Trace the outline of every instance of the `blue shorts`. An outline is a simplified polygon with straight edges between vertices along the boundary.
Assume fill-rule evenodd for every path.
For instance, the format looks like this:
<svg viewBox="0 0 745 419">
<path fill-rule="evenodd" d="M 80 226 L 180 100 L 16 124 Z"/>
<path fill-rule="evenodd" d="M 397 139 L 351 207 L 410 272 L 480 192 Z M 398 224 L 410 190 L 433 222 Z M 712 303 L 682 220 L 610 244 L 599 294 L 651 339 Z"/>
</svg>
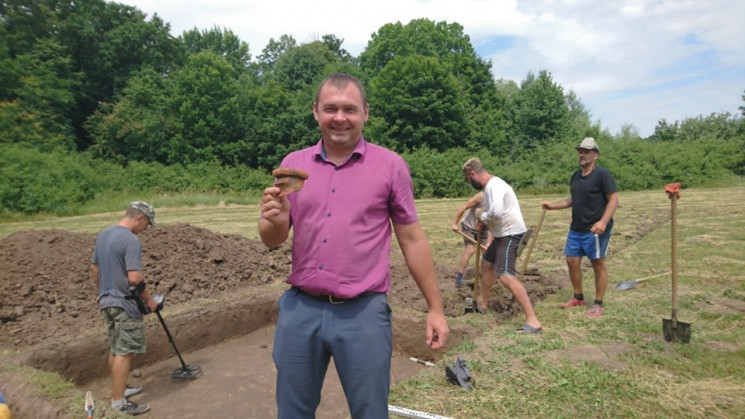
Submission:
<svg viewBox="0 0 745 419">
<path fill-rule="evenodd" d="M 566 257 L 579 257 L 586 256 L 589 260 L 605 259 L 611 235 L 612 228 L 607 230 L 601 235 L 586 232 L 586 233 L 569 230 L 564 251 Z"/>
</svg>

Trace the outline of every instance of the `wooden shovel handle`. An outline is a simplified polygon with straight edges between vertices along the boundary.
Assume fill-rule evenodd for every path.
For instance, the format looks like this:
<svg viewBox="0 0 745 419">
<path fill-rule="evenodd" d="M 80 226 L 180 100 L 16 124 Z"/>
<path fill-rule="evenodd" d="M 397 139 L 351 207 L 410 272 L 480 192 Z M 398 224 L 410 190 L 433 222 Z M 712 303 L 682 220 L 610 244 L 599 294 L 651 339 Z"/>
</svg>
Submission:
<svg viewBox="0 0 745 419">
<path fill-rule="evenodd" d="M 676 321 L 678 304 L 677 306 L 677 228 L 677 204 L 678 196 L 674 194 L 670 197 L 671 201 L 671 266 L 672 288 L 672 317 L 674 321 Z"/>
<path fill-rule="evenodd" d="M 474 304 L 479 305 L 477 303 L 480 290 L 480 267 L 481 251 L 482 249 L 480 245 L 477 244 L 475 254 L 474 279 L 474 283 L 473 294 Z M 483 231 L 478 229 L 477 233 L 476 242 L 480 244 L 481 235 Z"/>
<path fill-rule="evenodd" d="M 457 234 L 458 233 L 465 238 L 475 245 L 481 242 L 474 239 L 470 236 L 466 234 L 460 230 L 457 230 Z M 482 244 L 480 246 L 482 251 L 486 251 L 487 247 Z"/>
<path fill-rule="evenodd" d="M 668 197 L 671 201 L 671 266 L 672 288 L 672 320 L 674 324 L 677 323 L 677 238 L 677 202 L 680 197 L 680 183 L 669 183 L 664 189 Z"/>
<path fill-rule="evenodd" d="M 530 258 L 531 254 L 539 233 L 541 227 L 544 220 L 547 209 L 544 207 L 541 214 L 538 224 L 534 232 L 533 237 L 528 248 L 520 270 L 518 274 L 518 280 L 522 281 L 526 268 Z"/>
</svg>

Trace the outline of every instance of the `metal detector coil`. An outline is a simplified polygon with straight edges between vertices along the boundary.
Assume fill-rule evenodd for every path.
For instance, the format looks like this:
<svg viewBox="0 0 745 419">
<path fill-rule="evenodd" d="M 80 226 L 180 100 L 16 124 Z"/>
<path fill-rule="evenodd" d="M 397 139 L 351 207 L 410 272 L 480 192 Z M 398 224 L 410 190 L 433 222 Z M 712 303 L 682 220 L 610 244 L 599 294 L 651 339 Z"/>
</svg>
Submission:
<svg viewBox="0 0 745 419">
<path fill-rule="evenodd" d="M 201 367 L 193 365 L 191 366 L 186 364 L 183 359 L 165 322 L 160 312 L 163 307 L 164 297 L 162 294 L 154 294 L 153 298 L 159 304 L 155 312 L 167 336 L 170 343 L 174 349 L 181 363 L 181 367 L 172 371 L 171 378 L 176 379 L 194 379 L 199 377 L 202 375 L 202 371 Z"/>
</svg>

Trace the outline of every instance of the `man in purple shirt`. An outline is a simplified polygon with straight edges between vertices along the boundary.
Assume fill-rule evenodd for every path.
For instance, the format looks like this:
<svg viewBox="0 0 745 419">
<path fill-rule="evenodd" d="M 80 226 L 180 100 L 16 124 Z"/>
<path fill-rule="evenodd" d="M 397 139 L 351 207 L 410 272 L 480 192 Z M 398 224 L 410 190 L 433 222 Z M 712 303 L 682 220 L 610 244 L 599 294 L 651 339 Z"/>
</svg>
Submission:
<svg viewBox="0 0 745 419">
<path fill-rule="evenodd" d="M 277 369 L 276 395 L 279 418 L 313 418 L 320 400 L 321 390 L 329 361 L 332 356 L 353 418 L 387 418 L 392 348 L 391 312 L 386 294 L 390 289 L 390 273 L 391 223 L 410 272 L 427 302 L 426 343 L 433 349 L 442 348 L 446 342 L 448 330 L 429 245 L 418 221 L 413 198 L 413 186 L 405 160 L 393 152 L 365 141 L 360 132 L 370 113 L 362 83 L 353 76 L 339 73 L 326 78 L 319 87 L 313 107 L 313 113 L 321 131 L 321 139 L 316 145 L 287 155 L 280 167 L 305 170 L 309 175 L 301 191 L 280 197 L 278 186 L 266 188 L 262 199 L 259 232 L 264 245 L 275 248 L 286 240 L 292 226 L 292 271 L 287 281 L 292 287 L 281 296 L 272 357 Z"/>
</svg>

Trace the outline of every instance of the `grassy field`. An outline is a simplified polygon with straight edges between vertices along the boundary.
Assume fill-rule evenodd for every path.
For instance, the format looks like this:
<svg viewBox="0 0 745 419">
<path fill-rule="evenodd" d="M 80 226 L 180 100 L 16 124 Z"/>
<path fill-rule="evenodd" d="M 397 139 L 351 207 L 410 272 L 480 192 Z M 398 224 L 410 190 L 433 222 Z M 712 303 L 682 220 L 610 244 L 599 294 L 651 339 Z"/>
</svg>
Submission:
<svg viewBox="0 0 745 419">
<path fill-rule="evenodd" d="M 451 324 L 466 322 L 481 332 L 477 339 L 460 342 L 458 349 L 445 354 L 443 361 L 415 377 L 393 387 L 390 404 L 456 418 L 530 417 L 745 417 L 745 209 L 745 185 L 714 189 L 685 189 L 678 204 L 678 320 L 692 324 L 692 338 L 689 344 L 664 342 L 661 320 L 671 318 L 671 288 L 669 271 L 671 266 L 670 202 L 662 190 L 622 193 L 608 259 L 610 277 L 603 318 L 589 319 L 581 309 L 560 310 L 557 305 L 572 296 L 570 287 L 533 304 L 546 332 L 540 337 L 515 334 L 516 321 L 496 322 L 494 316 L 462 316 L 451 320 Z M 257 205 L 163 207 L 154 199 L 159 224 L 187 223 L 216 231 L 256 238 Z M 424 200 L 417 203 L 422 224 L 430 240 L 436 263 L 455 265 L 462 249 L 460 239 L 448 229 L 461 200 Z M 571 211 L 547 211 L 530 264 L 544 275 L 567 276 L 562 251 Z M 96 232 L 122 218 L 121 212 L 0 224 L 0 238 L 19 230 L 59 228 L 72 231 Z M 472 392 L 446 382 L 442 366 L 454 363 L 457 355 L 466 359 L 476 385 Z M 536 225 L 541 215 L 540 201 L 564 199 L 564 196 L 519 196 L 526 223 Z M 616 289 L 618 282 L 662 274 L 624 292 Z M 589 300 L 595 296 L 592 275 L 587 264 L 584 293 Z"/>
<path fill-rule="evenodd" d="M 458 354 L 467 360 L 477 388 L 470 392 L 442 381 L 442 366 L 394 388 L 390 403 L 458 418 L 487 417 L 745 417 L 745 209 L 745 187 L 684 190 L 678 204 L 678 320 L 692 324 L 691 344 L 668 343 L 663 340 L 662 319 L 671 319 L 671 275 L 656 276 L 630 290 L 617 291 L 616 283 L 666 272 L 671 268 L 670 202 L 662 190 L 622 193 L 608 259 L 610 279 L 605 298 L 606 315 L 597 319 L 588 318 L 581 309 L 561 310 L 557 305 L 571 296 L 571 287 L 566 287 L 557 294 L 534 304 L 546 332 L 540 337 L 517 335 L 513 330 L 517 322 L 496 323 L 493 319 L 471 316 L 466 319 L 484 331 L 474 342 L 465 342 L 445 359 L 452 364 Z M 570 211 L 547 211 L 530 264 L 545 274 L 566 274 L 562 252 Z M 442 254 L 450 234 L 443 227 L 459 203 L 427 200 L 418 205 L 436 255 Z M 521 205 L 527 224 L 537 224 L 541 213 L 540 202 L 561 197 L 521 197 Z M 586 298 L 594 297 L 593 275 L 587 264 L 584 281 Z"/>
</svg>

